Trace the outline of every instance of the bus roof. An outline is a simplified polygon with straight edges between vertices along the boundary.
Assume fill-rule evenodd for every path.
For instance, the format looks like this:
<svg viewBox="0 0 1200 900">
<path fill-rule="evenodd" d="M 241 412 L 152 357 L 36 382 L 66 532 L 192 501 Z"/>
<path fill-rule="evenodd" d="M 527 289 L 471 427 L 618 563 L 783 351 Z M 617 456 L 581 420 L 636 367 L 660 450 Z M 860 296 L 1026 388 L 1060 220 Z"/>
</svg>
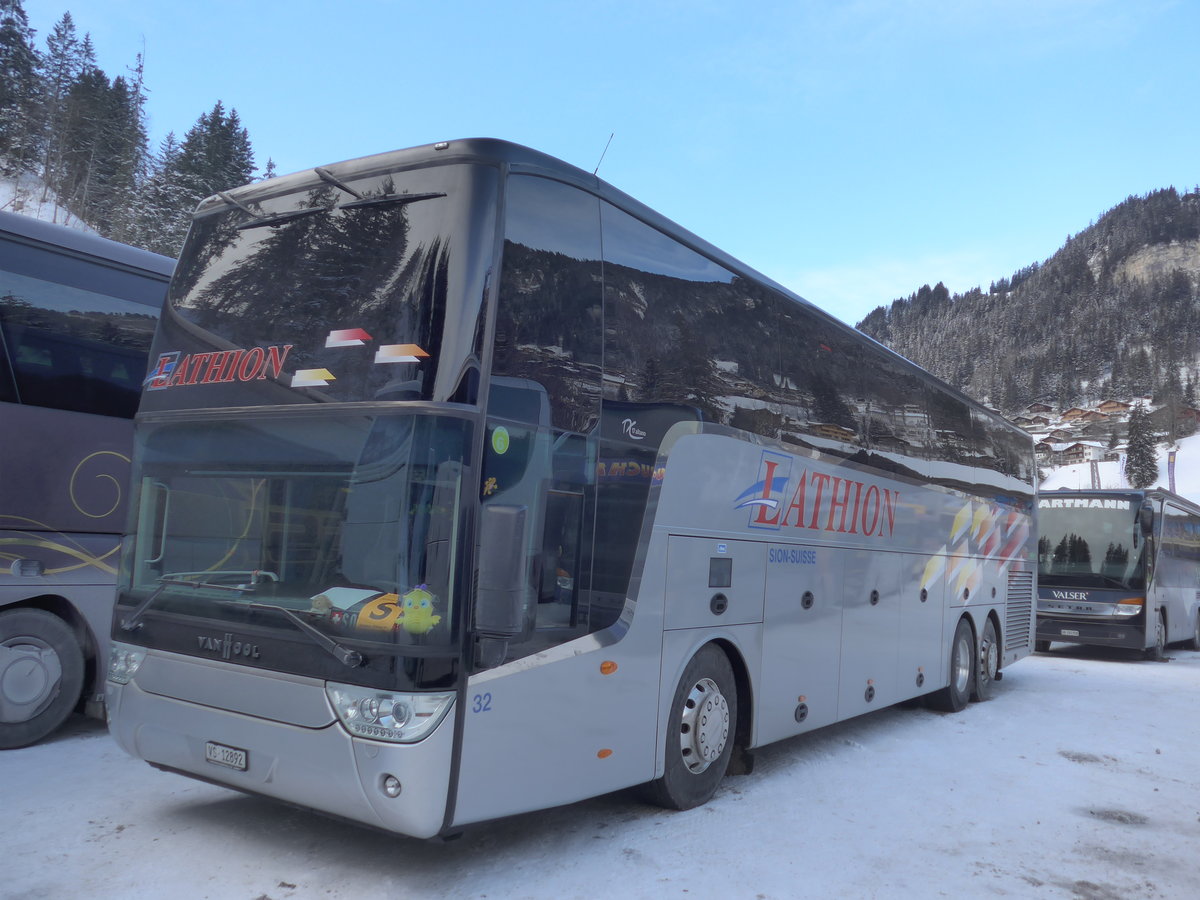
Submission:
<svg viewBox="0 0 1200 900">
<path fill-rule="evenodd" d="M 167 279 L 173 272 L 176 262 L 168 257 L 105 238 L 96 234 L 37 219 L 30 216 L 0 210 L 0 232 L 21 242 L 48 244 L 68 253 L 92 257 L 119 265 L 160 275 Z"/>
</svg>

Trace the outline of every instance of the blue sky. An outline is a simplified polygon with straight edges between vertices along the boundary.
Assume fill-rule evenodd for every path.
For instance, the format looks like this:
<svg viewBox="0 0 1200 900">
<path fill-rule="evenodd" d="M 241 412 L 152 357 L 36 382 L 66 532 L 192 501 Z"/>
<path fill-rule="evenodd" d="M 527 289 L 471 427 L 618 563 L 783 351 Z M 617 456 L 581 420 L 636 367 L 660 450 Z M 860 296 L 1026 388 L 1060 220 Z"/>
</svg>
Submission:
<svg viewBox="0 0 1200 900">
<path fill-rule="evenodd" d="M 990 282 L 1052 254 L 1063 242 L 1127 196 L 1169 186 L 1190 189 L 1200 182 L 1200 3 L 1178 0 L 848 0 L 736 3 L 711 0 L 595 0 L 591 3 L 362 0 L 337 4 L 307 0 L 185 3 L 138 0 L 24 0 L 39 46 L 65 10 L 93 38 L 101 68 L 114 77 L 145 53 L 152 141 L 184 132 L 218 99 L 239 112 L 262 167 L 272 157 L 281 173 L 438 140 L 488 135 L 524 143 L 591 171 L 614 134 L 599 175 L 852 325 L 875 307 L 941 280 L 955 293 Z"/>
</svg>

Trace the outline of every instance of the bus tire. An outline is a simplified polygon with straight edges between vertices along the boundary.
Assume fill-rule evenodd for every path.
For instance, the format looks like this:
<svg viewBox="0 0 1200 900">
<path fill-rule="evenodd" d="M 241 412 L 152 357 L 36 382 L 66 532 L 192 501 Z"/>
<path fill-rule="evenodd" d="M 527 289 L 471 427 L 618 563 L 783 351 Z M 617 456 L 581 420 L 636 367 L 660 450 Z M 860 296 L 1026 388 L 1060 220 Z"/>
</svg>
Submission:
<svg viewBox="0 0 1200 900">
<path fill-rule="evenodd" d="M 947 686 L 929 695 L 928 704 L 931 709 L 947 712 L 957 712 L 965 708 L 973 690 L 976 672 L 978 668 L 973 635 L 969 622 L 964 616 L 958 622 L 950 648 L 949 675 L 949 682 Z"/>
<path fill-rule="evenodd" d="M 688 664 L 673 695 L 666 746 L 663 776 L 645 786 L 646 797 L 653 803 L 668 809 L 685 810 L 699 806 L 711 799 L 728 768 L 733 749 L 737 722 L 737 689 L 732 669 L 725 653 L 712 643 L 702 648 Z"/>
<path fill-rule="evenodd" d="M 1035 640 L 1034 647 L 1035 652 L 1044 653 L 1050 650 L 1051 641 L 1047 640 Z"/>
<path fill-rule="evenodd" d="M 1196 651 L 1200 651 L 1200 611 L 1198 609 L 1195 622 L 1193 634 L 1190 640 L 1186 642 L 1186 648 Z"/>
<path fill-rule="evenodd" d="M 975 684 L 971 694 L 971 701 L 982 702 L 991 699 L 993 689 L 999 669 L 1000 651 L 997 641 L 997 635 L 993 620 L 989 616 L 985 622 L 983 632 L 978 645 L 977 659 L 978 663 L 975 675 Z"/>
<path fill-rule="evenodd" d="M 11 749 L 35 743 L 59 727 L 70 715 L 80 699 L 84 677 L 83 653 L 70 626 L 57 616 L 39 609 L 23 608 L 0 612 L 0 749 Z"/>
<path fill-rule="evenodd" d="M 1154 645 L 1144 651 L 1144 655 L 1147 660 L 1160 662 L 1165 660 L 1166 656 L 1166 623 L 1164 611 L 1159 610 L 1156 619 L 1155 641 Z"/>
</svg>

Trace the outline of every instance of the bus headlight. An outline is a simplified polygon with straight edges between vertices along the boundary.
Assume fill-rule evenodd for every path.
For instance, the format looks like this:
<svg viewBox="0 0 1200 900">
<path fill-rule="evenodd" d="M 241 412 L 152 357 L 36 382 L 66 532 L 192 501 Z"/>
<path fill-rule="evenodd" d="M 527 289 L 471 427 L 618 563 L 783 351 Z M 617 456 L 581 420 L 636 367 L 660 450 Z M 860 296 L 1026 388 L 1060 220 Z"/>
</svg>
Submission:
<svg viewBox="0 0 1200 900">
<path fill-rule="evenodd" d="M 132 679 L 140 667 L 146 656 L 147 652 L 145 648 L 113 642 L 110 646 L 108 673 L 107 679 L 117 684 L 125 685 Z"/>
<path fill-rule="evenodd" d="M 326 691 L 333 709 L 342 725 L 354 736 L 399 743 L 411 743 L 423 739 L 437 727 L 453 704 L 454 693 L 420 693 L 404 694 L 384 692 L 365 687 L 332 683 L 327 683 Z"/>
<path fill-rule="evenodd" d="M 1114 614 L 1120 616 L 1129 616 L 1136 615 L 1142 611 L 1144 604 L 1144 598 L 1139 597 L 1121 599 L 1114 608 Z"/>
</svg>

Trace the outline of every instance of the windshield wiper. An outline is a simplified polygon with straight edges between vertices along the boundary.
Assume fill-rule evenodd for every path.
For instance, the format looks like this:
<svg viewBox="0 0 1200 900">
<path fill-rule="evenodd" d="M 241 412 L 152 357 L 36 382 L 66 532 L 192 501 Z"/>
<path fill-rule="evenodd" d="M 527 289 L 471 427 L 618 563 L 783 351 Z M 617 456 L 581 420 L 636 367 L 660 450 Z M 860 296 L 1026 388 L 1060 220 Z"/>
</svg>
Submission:
<svg viewBox="0 0 1200 900">
<path fill-rule="evenodd" d="M 245 593 L 254 591 L 254 587 L 227 585 L 165 577 L 158 579 L 160 585 L 144 599 L 138 605 L 120 624 L 122 629 L 126 631 L 132 631 L 139 627 L 141 618 L 145 612 L 163 592 L 168 586 L 186 586 L 196 588 L 205 588 Z"/>
<path fill-rule="evenodd" d="M 399 194 L 388 194 L 370 197 L 366 197 L 339 205 L 337 209 L 355 209 L 388 204 L 406 204 L 444 197 L 447 195 L 443 192 L 432 192 L 415 194 L 411 193 Z"/>
<path fill-rule="evenodd" d="M 333 205 L 320 207 L 312 207 L 282 212 L 268 215 L 255 211 L 226 192 L 216 192 L 218 196 L 227 203 L 251 217 L 251 221 L 245 222 L 235 227 L 239 230 L 262 227 L 274 227 L 293 220 L 324 212 L 328 212 L 333 209 Z"/>
<path fill-rule="evenodd" d="M 287 222 L 317 214 L 328 212 L 334 208 L 332 205 L 328 207 L 314 207 L 294 210 L 275 214 L 268 216 L 262 216 L 252 221 L 243 223 L 237 226 L 237 230 L 245 230 L 262 227 L 275 227 Z"/>
<path fill-rule="evenodd" d="M 236 605 L 251 609 L 273 610 L 281 613 L 317 644 L 327 651 L 347 667 L 354 668 L 362 666 L 366 661 L 365 656 L 359 651 L 345 647 L 334 640 L 298 615 L 295 611 L 279 605 L 251 602 L 247 604 L 240 603 Z M 233 603 L 237 601 L 226 601 Z"/>
</svg>

